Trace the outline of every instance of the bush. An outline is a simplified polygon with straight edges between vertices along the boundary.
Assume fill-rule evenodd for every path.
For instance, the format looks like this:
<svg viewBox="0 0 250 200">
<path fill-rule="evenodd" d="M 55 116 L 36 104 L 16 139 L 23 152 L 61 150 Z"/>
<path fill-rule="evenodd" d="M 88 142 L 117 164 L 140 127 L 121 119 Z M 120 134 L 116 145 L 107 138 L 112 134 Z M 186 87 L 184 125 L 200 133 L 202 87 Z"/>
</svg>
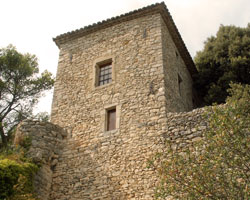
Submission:
<svg viewBox="0 0 250 200">
<path fill-rule="evenodd" d="M 38 169 L 38 167 L 23 156 L 23 152 L 22 151 L 10 153 L 10 151 L 6 151 L 9 153 L 2 153 L 0 157 L 0 197 L 1 200 L 7 199 L 12 200 L 23 200 L 32 199 L 33 197 L 33 177 L 35 173 Z"/>
<path fill-rule="evenodd" d="M 171 196 L 177 199 L 203 199 L 233 199 L 250 199 L 250 193 L 249 189 L 250 185 L 250 153 L 250 93 L 250 85 L 243 86 L 238 84 L 232 84 L 229 92 L 232 97 L 228 97 L 225 105 L 209 107 L 207 114 L 209 122 L 209 129 L 204 132 L 204 138 L 200 141 L 195 143 L 187 148 L 176 151 L 172 150 L 170 140 L 169 147 L 166 154 L 158 156 L 152 162 L 158 171 L 161 177 L 161 183 L 156 193 L 156 197 L 163 198 Z"/>
</svg>

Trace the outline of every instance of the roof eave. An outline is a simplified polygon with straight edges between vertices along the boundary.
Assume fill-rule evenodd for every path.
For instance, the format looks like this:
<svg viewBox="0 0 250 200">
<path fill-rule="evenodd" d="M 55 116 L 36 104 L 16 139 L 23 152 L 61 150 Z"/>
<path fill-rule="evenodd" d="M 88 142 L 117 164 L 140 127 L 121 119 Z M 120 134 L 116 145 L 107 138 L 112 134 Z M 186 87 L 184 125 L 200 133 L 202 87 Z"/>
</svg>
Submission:
<svg viewBox="0 0 250 200">
<path fill-rule="evenodd" d="M 182 58 L 187 66 L 190 73 L 193 79 L 193 75 L 197 73 L 198 72 L 193 61 L 177 28 L 164 2 L 161 3 L 157 3 L 128 13 L 115 17 L 96 23 L 93 24 L 74 31 L 68 32 L 64 34 L 60 35 L 55 38 L 53 38 L 53 40 L 59 48 L 60 50 L 60 46 L 65 43 L 83 36 L 100 30 L 106 28 L 113 26 L 120 23 L 141 17 L 151 14 L 160 13 L 172 37 L 174 42 L 178 49 Z"/>
<path fill-rule="evenodd" d="M 159 12 L 159 9 L 164 5 L 166 4 L 162 3 L 156 3 L 156 4 L 135 10 L 125 14 L 105 20 L 102 21 L 76 30 L 62 34 L 54 38 L 53 39 L 53 40 L 60 49 L 60 44 L 64 44 L 64 43 L 94 32 L 98 31 L 102 29 L 110 27 L 120 23 L 134 19 L 151 14 Z"/>
</svg>

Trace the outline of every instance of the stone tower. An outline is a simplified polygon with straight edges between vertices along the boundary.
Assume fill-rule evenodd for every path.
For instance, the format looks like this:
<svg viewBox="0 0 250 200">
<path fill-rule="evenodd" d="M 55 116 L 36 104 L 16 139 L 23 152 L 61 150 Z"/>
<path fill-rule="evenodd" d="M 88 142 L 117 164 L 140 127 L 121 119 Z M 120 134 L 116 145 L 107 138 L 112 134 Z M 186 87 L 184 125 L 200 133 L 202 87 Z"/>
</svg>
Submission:
<svg viewBox="0 0 250 200">
<path fill-rule="evenodd" d="M 146 168 L 146 160 L 159 150 L 161 143 L 157 147 L 158 136 L 162 134 L 166 126 L 166 118 L 168 112 L 192 111 L 194 99 L 192 88 L 192 77 L 196 72 L 196 68 L 174 23 L 164 3 L 156 4 L 67 33 L 58 36 L 54 40 L 60 50 L 59 60 L 52 107 L 51 121 L 70 132 L 66 140 L 53 176 L 53 185 L 51 195 L 51 199 L 152 199 L 154 186 L 157 180 L 153 172 Z"/>
</svg>

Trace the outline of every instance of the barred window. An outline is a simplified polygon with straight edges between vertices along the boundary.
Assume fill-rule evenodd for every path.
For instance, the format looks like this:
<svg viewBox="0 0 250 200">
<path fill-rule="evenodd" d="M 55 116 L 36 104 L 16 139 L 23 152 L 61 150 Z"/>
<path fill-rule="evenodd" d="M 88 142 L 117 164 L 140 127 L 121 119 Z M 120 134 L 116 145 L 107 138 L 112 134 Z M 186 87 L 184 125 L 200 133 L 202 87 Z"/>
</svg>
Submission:
<svg viewBox="0 0 250 200">
<path fill-rule="evenodd" d="M 98 82 L 98 86 L 104 85 L 108 83 L 112 82 L 112 63 L 110 62 L 108 63 L 107 63 L 104 65 L 99 66 L 99 73 Z"/>
</svg>

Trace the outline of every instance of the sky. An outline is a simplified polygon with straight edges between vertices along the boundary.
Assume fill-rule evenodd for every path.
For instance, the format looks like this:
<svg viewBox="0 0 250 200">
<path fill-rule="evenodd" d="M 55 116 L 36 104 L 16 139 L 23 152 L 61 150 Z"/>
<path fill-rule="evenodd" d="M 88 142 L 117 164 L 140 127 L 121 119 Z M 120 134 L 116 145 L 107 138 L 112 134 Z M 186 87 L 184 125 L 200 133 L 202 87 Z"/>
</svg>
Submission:
<svg viewBox="0 0 250 200">
<path fill-rule="evenodd" d="M 51 71 L 55 77 L 56 73 L 59 51 L 52 39 L 61 34 L 113 17 L 162 1 L 152 0 L 0 0 L 0 48 L 3 48 L 11 44 L 15 46 L 19 52 L 35 54 L 38 58 L 40 72 L 46 70 Z M 210 36 L 215 35 L 221 25 L 233 25 L 245 28 L 250 21 L 250 0 L 164 0 L 165 3 L 192 57 L 194 57 L 197 51 L 202 50 L 204 42 Z M 53 89 L 42 97 L 35 109 L 35 113 L 46 111 L 50 113 Z"/>
</svg>

